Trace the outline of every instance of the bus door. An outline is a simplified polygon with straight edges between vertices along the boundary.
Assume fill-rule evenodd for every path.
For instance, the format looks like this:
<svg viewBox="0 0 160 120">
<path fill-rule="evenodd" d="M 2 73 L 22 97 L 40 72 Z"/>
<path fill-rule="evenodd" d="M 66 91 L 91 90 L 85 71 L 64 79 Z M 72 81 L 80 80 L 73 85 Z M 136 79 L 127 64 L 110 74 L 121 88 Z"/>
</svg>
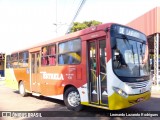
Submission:
<svg viewBox="0 0 160 120">
<path fill-rule="evenodd" d="M 39 71 L 40 59 L 40 52 L 39 51 L 37 52 L 31 53 L 31 80 L 32 92 L 40 93 L 40 80 L 39 77 L 40 79 L 39 75 L 40 77 L 39 73 L 40 75 Z"/>
<path fill-rule="evenodd" d="M 94 40 L 90 42 L 88 42 L 88 46 L 89 52 L 88 51 L 89 57 L 88 61 L 89 69 L 89 94 L 90 102 L 91 104 L 102 105 L 107 106 L 108 105 L 108 101 L 107 84 L 107 74 L 106 67 L 107 69 L 106 62 L 106 40 L 104 39 L 100 39 L 102 40 Z"/>
</svg>

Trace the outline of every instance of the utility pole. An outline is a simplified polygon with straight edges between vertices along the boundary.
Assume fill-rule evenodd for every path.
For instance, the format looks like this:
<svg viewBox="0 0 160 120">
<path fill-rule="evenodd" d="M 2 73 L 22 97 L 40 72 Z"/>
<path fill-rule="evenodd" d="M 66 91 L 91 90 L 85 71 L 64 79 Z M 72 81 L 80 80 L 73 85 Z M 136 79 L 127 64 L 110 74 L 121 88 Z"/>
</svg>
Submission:
<svg viewBox="0 0 160 120">
<path fill-rule="evenodd" d="M 56 23 L 53 25 L 56 25 L 56 37 L 57 35 L 57 0 L 56 1 Z"/>
<path fill-rule="evenodd" d="M 56 12 L 55 16 L 56 14 L 55 23 L 52 24 L 55 25 L 56 29 L 55 31 L 56 33 L 56 37 L 58 33 L 58 25 L 68 25 L 65 23 L 58 23 L 58 19 L 57 12 L 58 14 L 57 5 L 57 0 L 56 1 L 55 11 Z"/>
</svg>

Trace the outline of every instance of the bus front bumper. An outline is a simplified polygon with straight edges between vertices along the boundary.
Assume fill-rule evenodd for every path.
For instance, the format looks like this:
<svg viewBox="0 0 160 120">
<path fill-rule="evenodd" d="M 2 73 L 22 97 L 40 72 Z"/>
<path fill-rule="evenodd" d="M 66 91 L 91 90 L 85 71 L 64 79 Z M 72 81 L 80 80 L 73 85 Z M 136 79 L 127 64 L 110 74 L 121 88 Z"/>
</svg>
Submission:
<svg viewBox="0 0 160 120">
<path fill-rule="evenodd" d="M 150 98 L 151 94 L 150 90 L 149 92 L 146 92 L 142 94 L 136 95 L 130 95 L 126 98 L 123 97 L 116 93 L 114 93 L 110 96 L 109 96 L 108 100 L 109 98 L 109 109 L 112 110 L 117 110 L 129 107 L 136 104 L 141 102 L 144 101 L 148 100 Z"/>
</svg>

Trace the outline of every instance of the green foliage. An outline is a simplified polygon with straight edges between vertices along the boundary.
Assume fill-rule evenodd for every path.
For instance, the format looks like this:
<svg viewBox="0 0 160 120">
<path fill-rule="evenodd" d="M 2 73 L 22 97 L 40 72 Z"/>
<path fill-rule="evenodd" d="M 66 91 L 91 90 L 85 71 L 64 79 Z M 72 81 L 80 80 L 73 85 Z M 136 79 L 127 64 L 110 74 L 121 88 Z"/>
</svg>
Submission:
<svg viewBox="0 0 160 120">
<path fill-rule="evenodd" d="M 93 21 L 85 21 L 82 23 L 78 22 L 74 22 L 72 29 L 71 27 L 71 32 L 75 32 L 86 28 L 88 27 L 95 26 L 103 23 L 100 22 L 95 20 L 91 20 Z"/>
</svg>

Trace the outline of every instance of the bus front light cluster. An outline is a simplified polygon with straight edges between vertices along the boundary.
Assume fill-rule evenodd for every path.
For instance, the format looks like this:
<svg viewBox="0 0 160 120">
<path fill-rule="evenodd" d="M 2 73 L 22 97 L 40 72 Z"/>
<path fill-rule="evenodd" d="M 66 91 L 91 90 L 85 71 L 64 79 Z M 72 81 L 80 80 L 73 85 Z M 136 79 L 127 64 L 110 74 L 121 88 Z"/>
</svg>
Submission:
<svg viewBox="0 0 160 120">
<path fill-rule="evenodd" d="M 126 92 L 125 92 L 121 89 L 117 87 L 113 87 L 113 90 L 120 95 L 125 98 L 129 97 L 128 96 Z"/>
</svg>

